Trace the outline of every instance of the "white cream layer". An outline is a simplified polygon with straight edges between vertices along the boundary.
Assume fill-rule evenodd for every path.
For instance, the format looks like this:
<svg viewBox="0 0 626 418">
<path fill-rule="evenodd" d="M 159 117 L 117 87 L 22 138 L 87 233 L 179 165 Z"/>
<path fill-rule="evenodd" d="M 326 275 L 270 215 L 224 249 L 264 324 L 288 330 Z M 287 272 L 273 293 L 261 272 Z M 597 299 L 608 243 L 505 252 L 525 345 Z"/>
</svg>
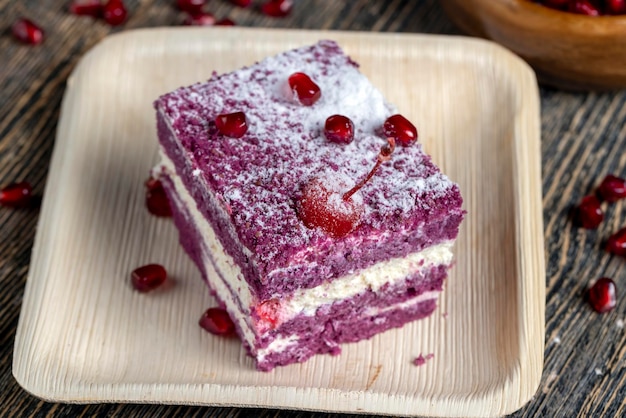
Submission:
<svg viewBox="0 0 626 418">
<path fill-rule="evenodd" d="M 400 281 L 424 268 L 428 269 L 436 265 L 449 265 L 453 256 L 451 250 L 454 241 L 448 241 L 402 258 L 397 258 L 379 263 L 371 267 L 310 289 L 299 289 L 290 296 L 279 298 L 280 306 L 280 321 L 284 322 L 299 314 L 314 315 L 317 309 L 321 306 L 350 298 L 368 290 L 376 291 L 386 283 L 393 284 Z M 203 261 L 207 267 L 207 271 L 216 270 L 225 278 L 230 281 L 229 286 L 237 292 L 239 301 L 247 312 L 240 313 L 236 298 L 221 280 L 210 283 L 231 312 L 237 316 L 233 319 L 237 321 L 250 347 L 256 352 L 254 328 L 250 322 L 250 309 L 257 304 L 239 267 L 231 256 L 226 253 L 210 224 L 198 209 L 194 200 L 175 171 L 174 164 L 161 149 L 161 168 L 170 175 L 179 200 L 186 206 L 197 229 L 204 239 L 203 252 L 208 250 L 210 254 L 203 254 Z M 280 352 L 295 342 L 291 337 L 274 340 L 263 352 L 265 357 L 273 347 Z M 420 301 L 435 298 L 439 292 L 427 292 Z"/>
</svg>

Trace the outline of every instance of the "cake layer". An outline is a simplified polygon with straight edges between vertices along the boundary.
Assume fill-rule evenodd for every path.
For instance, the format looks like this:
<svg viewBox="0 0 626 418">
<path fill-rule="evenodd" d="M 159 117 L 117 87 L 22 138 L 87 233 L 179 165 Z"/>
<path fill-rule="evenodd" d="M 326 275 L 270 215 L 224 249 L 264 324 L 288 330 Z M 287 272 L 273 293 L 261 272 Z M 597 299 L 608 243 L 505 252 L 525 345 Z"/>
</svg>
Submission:
<svg viewBox="0 0 626 418">
<path fill-rule="evenodd" d="M 298 289 L 311 288 L 386 260 L 401 258 L 433 245 L 454 240 L 463 217 L 462 202 L 458 187 L 446 178 L 417 144 L 409 147 L 398 147 L 391 160 L 381 166 L 378 172 L 356 197 L 364 202 L 364 215 L 358 227 L 345 237 L 336 240 L 317 228 L 308 229 L 298 217 L 295 204 L 305 183 L 317 175 L 329 182 L 341 181 L 351 187 L 368 172 L 385 140 L 381 133 L 382 124 L 395 110 L 357 69 L 356 65 L 333 42 L 325 41 L 316 45 L 285 53 L 234 73 L 214 77 L 207 82 L 183 88 L 162 97 L 156 102 L 159 137 L 166 154 L 174 163 L 178 174 L 215 232 L 225 250 L 239 267 L 255 298 L 264 300 L 289 295 Z M 320 87 L 323 96 L 315 105 L 308 107 L 296 102 L 285 85 L 290 74 L 301 71 L 309 74 Z M 322 133 L 325 118 L 338 113 L 351 117 L 355 127 L 355 140 L 349 144 L 331 144 Z M 218 133 L 213 122 L 217 114 L 244 111 L 249 122 L 248 132 L 242 138 L 228 138 Z"/>
</svg>

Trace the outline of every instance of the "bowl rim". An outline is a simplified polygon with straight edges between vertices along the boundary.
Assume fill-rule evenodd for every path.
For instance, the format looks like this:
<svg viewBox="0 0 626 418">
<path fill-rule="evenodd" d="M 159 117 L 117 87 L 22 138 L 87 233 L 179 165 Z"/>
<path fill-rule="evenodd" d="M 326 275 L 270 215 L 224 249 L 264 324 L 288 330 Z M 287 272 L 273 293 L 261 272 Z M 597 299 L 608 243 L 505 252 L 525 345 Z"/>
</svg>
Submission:
<svg viewBox="0 0 626 418">
<path fill-rule="evenodd" d="M 550 8 L 531 0 L 475 0 L 474 4 L 479 3 L 482 10 L 479 14 L 486 12 L 490 15 L 497 15 L 501 18 L 506 18 L 506 22 L 521 28 L 558 33 L 569 32 L 578 33 L 582 35 L 613 35 L 617 32 L 626 34 L 626 15 L 611 15 L 589 16 Z M 558 19 L 558 24 L 555 24 L 555 19 Z"/>
</svg>

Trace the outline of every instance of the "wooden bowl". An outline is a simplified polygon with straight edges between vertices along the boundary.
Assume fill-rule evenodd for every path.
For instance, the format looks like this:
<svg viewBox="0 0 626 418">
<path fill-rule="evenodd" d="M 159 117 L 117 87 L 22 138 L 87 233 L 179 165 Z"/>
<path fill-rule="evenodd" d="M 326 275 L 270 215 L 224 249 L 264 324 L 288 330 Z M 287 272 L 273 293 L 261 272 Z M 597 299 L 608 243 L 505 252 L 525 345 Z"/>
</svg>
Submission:
<svg viewBox="0 0 626 418">
<path fill-rule="evenodd" d="M 508 48 L 523 58 L 534 68 L 541 83 L 572 90 L 610 90 L 626 88 L 626 16 L 608 16 L 592 17 L 555 10 L 527 0 L 441 0 L 442 5 L 447 15 L 460 29 L 469 34 L 493 40 Z"/>
</svg>

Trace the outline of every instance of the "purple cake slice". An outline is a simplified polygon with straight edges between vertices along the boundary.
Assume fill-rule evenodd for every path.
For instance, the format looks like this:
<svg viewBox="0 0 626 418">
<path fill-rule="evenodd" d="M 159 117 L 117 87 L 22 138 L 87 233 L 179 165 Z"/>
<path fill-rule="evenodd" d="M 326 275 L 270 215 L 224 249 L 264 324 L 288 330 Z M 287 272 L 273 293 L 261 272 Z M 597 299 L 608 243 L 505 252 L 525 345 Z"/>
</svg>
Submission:
<svg viewBox="0 0 626 418">
<path fill-rule="evenodd" d="M 341 343 L 358 341 L 431 314 L 452 260 L 451 249 L 464 215 L 459 187 L 442 174 L 418 142 L 394 148 L 384 121 L 398 112 L 358 70 L 358 66 L 333 41 L 323 41 L 311 46 L 288 51 L 242 69 L 163 95 L 155 103 L 162 161 L 155 171 L 168 194 L 182 245 L 200 269 L 211 291 L 227 309 L 247 350 L 261 371 L 304 360 L 319 353 L 339 354 Z M 353 123 L 353 141 L 330 141 L 324 133 L 327 117 L 338 114 L 348 117 Z M 366 177 L 378 159 L 378 171 L 352 196 L 345 193 Z M 290 82 L 290 76 L 303 72 L 306 90 Z"/>
</svg>

